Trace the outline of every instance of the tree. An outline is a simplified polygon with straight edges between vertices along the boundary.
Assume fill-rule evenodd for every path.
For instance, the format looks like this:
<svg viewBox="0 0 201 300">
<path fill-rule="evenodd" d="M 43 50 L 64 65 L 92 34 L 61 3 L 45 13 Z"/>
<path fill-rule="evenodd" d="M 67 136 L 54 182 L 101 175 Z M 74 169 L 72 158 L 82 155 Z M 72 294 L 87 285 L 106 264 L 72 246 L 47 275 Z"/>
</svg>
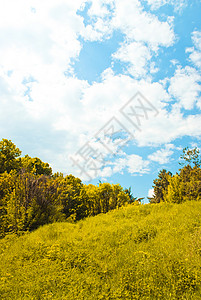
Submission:
<svg viewBox="0 0 201 300">
<path fill-rule="evenodd" d="M 26 229 L 31 230 L 35 229 L 41 225 L 64 220 L 65 217 L 62 211 L 63 207 L 60 204 L 58 198 L 58 187 L 56 182 L 51 177 L 43 175 L 39 176 L 34 175 L 29 173 L 23 174 L 18 176 L 20 182 L 23 182 L 24 196 L 24 201 L 23 201 L 26 213 L 24 220 Z"/>
<path fill-rule="evenodd" d="M 192 164 L 197 167 L 200 167 L 201 165 L 200 152 L 198 148 L 196 147 L 192 149 L 189 149 L 189 147 L 185 147 L 183 150 L 183 154 L 180 156 L 181 162 L 178 163 L 183 166 L 186 164 L 186 163 L 190 165 Z"/>
<path fill-rule="evenodd" d="M 177 174 L 170 178 L 168 187 L 164 194 L 164 201 L 166 202 L 179 203 L 183 202 L 184 196 L 184 186 L 182 182 L 181 177 Z"/>
<path fill-rule="evenodd" d="M 42 225 L 54 222 L 60 220 L 64 220 L 64 216 L 62 213 L 62 207 L 59 205 L 57 197 L 57 183 L 50 177 L 42 175 L 40 176 L 29 173 L 12 170 L 9 174 L 6 172 L 0 175 L 0 230 L 2 237 L 7 232 L 15 232 L 17 233 L 21 231 L 32 230 Z"/>
<path fill-rule="evenodd" d="M 98 189 L 98 194 L 100 199 L 100 203 L 101 213 L 107 213 L 110 209 L 111 202 L 113 194 L 113 190 L 111 185 L 108 183 L 100 183 Z"/>
<path fill-rule="evenodd" d="M 117 207 L 114 208 L 118 208 L 127 204 L 130 203 L 130 199 L 128 194 L 127 194 L 123 191 L 123 187 L 122 190 L 119 192 L 117 200 Z"/>
<path fill-rule="evenodd" d="M 180 155 L 180 160 L 182 160 L 178 163 L 184 167 L 179 170 L 180 174 L 176 173 L 176 175 L 172 176 L 171 172 L 167 172 L 166 170 L 159 171 L 158 178 L 154 180 L 154 197 L 148 198 L 151 203 L 158 203 L 162 201 L 177 203 L 180 203 L 184 201 L 191 200 L 201 200 L 201 161 L 199 153 L 200 153 L 198 148 L 189 149 L 189 147 L 185 147 L 181 156 Z"/>
<path fill-rule="evenodd" d="M 110 210 L 118 208 L 126 204 L 127 203 L 131 203 L 131 200 L 129 196 L 130 195 L 132 198 L 132 194 L 131 193 L 129 194 L 124 190 L 123 191 L 123 187 L 119 184 L 112 184 L 112 191 L 109 202 L 109 208 Z M 131 192 L 131 188 L 130 191 Z"/>
<path fill-rule="evenodd" d="M 91 184 L 87 185 L 84 186 L 88 200 L 87 199 L 88 215 L 96 215 L 100 213 L 105 213 L 109 211 L 120 207 L 126 204 L 127 203 L 131 203 L 131 201 L 128 193 L 124 190 L 120 184 L 116 184 L 102 183 L 100 181 L 98 186 L 95 186 Z M 132 197 L 132 202 L 136 198 Z"/>
<path fill-rule="evenodd" d="M 87 184 L 89 185 L 84 185 L 84 187 L 87 197 L 88 201 L 87 202 L 87 214 L 90 216 L 94 216 L 100 213 L 101 213 L 100 199 L 99 196 L 98 191 L 99 187 L 92 184 Z"/>
<path fill-rule="evenodd" d="M 142 200 L 144 200 L 144 197 L 139 197 L 141 198 L 137 198 L 136 202 L 140 204 L 141 204 Z"/>
<path fill-rule="evenodd" d="M 82 219 L 87 216 L 87 198 L 88 200 L 83 184 L 79 178 L 77 178 L 70 174 L 71 175 L 69 175 L 65 177 L 57 177 L 56 181 L 58 185 L 58 199 L 60 204 L 63 208 L 63 214 L 64 212 L 66 218 L 72 217 L 76 220 L 78 220 Z"/>
<path fill-rule="evenodd" d="M 7 211 L 7 196 L 11 194 L 13 190 L 14 186 L 14 176 L 12 175 L 16 174 L 16 171 L 12 171 L 8 174 L 7 172 L 0 174 L 0 237 L 3 237 L 8 230 L 9 226 L 8 216 Z"/>
<path fill-rule="evenodd" d="M 32 173 L 35 175 L 45 175 L 49 176 L 52 175 L 52 168 L 48 165 L 50 164 L 42 162 L 42 160 L 36 157 L 34 158 L 29 157 L 31 156 L 25 155 L 25 157 L 20 158 L 20 163 L 22 168 L 26 170 L 26 172 Z"/>
<path fill-rule="evenodd" d="M 193 169 L 188 163 L 188 165 L 183 167 L 180 171 L 180 173 L 179 175 L 181 179 L 181 181 L 183 185 L 184 194 L 183 197 L 183 201 L 188 200 L 197 200 L 201 199 L 201 168 L 196 165 L 194 165 Z"/>
<path fill-rule="evenodd" d="M 21 152 L 11 140 L 3 139 L 0 142 L 0 173 L 4 173 L 6 170 L 9 174 L 10 171 L 15 169 L 19 169 L 20 165 L 19 166 L 19 162 L 17 159 L 21 154 Z"/>
<path fill-rule="evenodd" d="M 128 190 L 127 188 L 123 190 L 125 191 L 124 192 L 129 196 L 129 202 L 130 204 L 135 202 L 137 199 L 137 197 L 134 197 L 131 191 L 131 187 L 130 186 Z"/>
<path fill-rule="evenodd" d="M 167 188 L 169 184 L 169 180 L 172 176 L 172 173 L 168 171 L 168 172 L 164 169 L 160 171 L 158 175 L 158 178 L 153 181 L 154 185 L 153 184 L 154 192 L 154 196 L 151 201 L 151 203 L 158 203 L 162 201 L 164 201 L 164 194 L 167 189 Z"/>
</svg>

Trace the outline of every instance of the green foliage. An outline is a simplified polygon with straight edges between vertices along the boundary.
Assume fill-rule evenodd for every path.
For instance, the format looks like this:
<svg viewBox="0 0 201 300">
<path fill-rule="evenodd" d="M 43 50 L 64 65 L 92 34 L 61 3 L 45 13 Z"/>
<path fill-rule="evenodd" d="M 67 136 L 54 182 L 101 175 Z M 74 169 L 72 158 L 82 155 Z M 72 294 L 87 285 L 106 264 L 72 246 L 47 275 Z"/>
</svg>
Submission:
<svg viewBox="0 0 201 300">
<path fill-rule="evenodd" d="M 46 163 L 42 162 L 39 158 L 32 158 L 27 155 L 25 155 L 25 157 L 20 158 L 20 163 L 22 168 L 25 169 L 26 172 L 32 173 L 35 175 L 45 175 L 49 176 L 52 175 L 52 170 L 48 163 Z"/>
<path fill-rule="evenodd" d="M 87 197 L 86 193 L 84 189 L 84 186 L 80 179 L 73 176 L 73 175 L 69 175 L 65 177 L 60 176 L 56 180 L 56 181 L 58 185 L 58 201 L 63 208 L 62 210 L 66 217 L 67 218 L 68 218 L 72 215 L 73 215 L 75 220 L 79 220 L 87 216 Z"/>
<path fill-rule="evenodd" d="M 201 200 L 201 167 L 200 169 L 201 162 L 199 158 L 199 149 L 195 148 L 194 149 L 190 149 L 187 147 L 183 149 L 183 155 L 180 157 L 188 164 L 179 169 L 180 173 L 175 174 L 174 176 L 169 172 L 163 169 L 163 170 L 159 172 L 158 178 L 154 180 L 154 192 L 155 196 L 153 198 L 149 198 L 150 203 L 157 203 L 165 201 L 168 202 L 179 203 L 190 200 Z M 184 164 L 185 163 L 179 163 Z"/>
<path fill-rule="evenodd" d="M 112 195 L 113 191 L 112 186 L 108 183 L 100 183 L 99 185 L 98 192 L 98 196 L 100 200 L 100 212 L 105 213 L 109 211 L 109 207 L 111 206 L 111 207 L 115 206 L 115 203 L 113 203 Z M 116 200 L 115 198 L 114 201 Z"/>
<path fill-rule="evenodd" d="M 35 229 L 41 225 L 47 224 L 56 221 L 67 220 L 71 222 L 77 221 L 91 215 L 108 212 L 108 211 L 124 205 L 129 202 L 129 196 L 125 193 L 120 185 L 112 185 L 105 183 L 98 186 L 88 185 L 83 185 L 80 179 L 70 175 L 64 177 L 60 174 L 55 176 L 36 175 L 32 172 L 26 172 L 23 168 L 21 172 L 12 171 L 9 173 L 0 174 L 0 227 L 1 231 L 0 236 L 4 236 L 7 232 L 14 232 L 18 233 L 29 230 Z"/>
<path fill-rule="evenodd" d="M 99 186 L 88 185 L 83 185 L 80 179 L 70 175 L 64 177 L 62 173 L 56 173 L 52 175 L 52 170 L 48 163 L 45 163 L 38 158 L 31 158 L 30 156 L 20 157 L 21 151 L 9 140 L 3 139 L 0 143 L 0 238 L 10 232 L 20 233 L 29 230 L 35 229 L 41 225 L 47 224 L 56 221 L 67 220 L 70 222 L 74 222 L 91 215 L 95 215 L 100 213 L 104 213 L 121 206 L 131 201 L 131 195 L 124 191 L 120 185 L 111 185 L 108 183 L 100 183 Z"/>
<path fill-rule="evenodd" d="M 6 170 L 9 174 L 10 171 L 15 169 L 19 169 L 19 163 L 17 159 L 21 154 L 21 152 L 11 140 L 3 139 L 0 142 L 0 173 L 4 173 Z"/>
<path fill-rule="evenodd" d="M 9 225 L 8 220 L 7 209 L 7 205 L 6 198 L 8 197 L 6 196 L 11 194 L 14 187 L 13 176 L 14 175 L 16 174 L 15 171 L 11 171 L 9 174 L 6 172 L 2 174 L 0 174 L 0 238 L 5 235 L 5 234 L 8 230 Z"/>
<path fill-rule="evenodd" d="M 86 194 L 88 199 L 87 203 L 88 209 L 88 215 L 93 216 L 100 213 L 106 213 L 111 210 L 118 208 L 131 202 L 128 193 L 118 184 L 116 184 L 102 183 L 100 181 L 99 186 L 95 186 L 91 184 L 87 185 L 84 186 Z"/>
<path fill-rule="evenodd" d="M 164 195 L 166 190 L 167 190 L 169 183 L 169 179 L 171 178 L 172 174 L 172 173 L 168 171 L 168 172 L 164 169 L 160 171 L 158 175 L 158 178 L 153 181 L 154 185 L 153 187 L 154 189 L 154 196 L 151 200 L 150 202 L 153 203 L 158 203 L 162 201 L 164 201 Z"/>
<path fill-rule="evenodd" d="M 191 201 L 178 205 L 171 203 L 162 203 L 155 205 L 131 205 L 80 221 L 75 224 L 65 223 L 57 223 L 43 226 L 33 232 L 20 237 L 9 235 L 0 240 L 0 296 L 1 300 L 40 299 L 118 299 L 165 299 L 169 300 L 192 299 L 200 299 L 201 287 L 201 202 Z"/>
<path fill-rule="evenodd" d="M 32 230 L 43 224 L 50 223 L 57 220 L 64 220 L 57 197 L 57 187 L 53 179 L 44 175 L 40 176 L 35 176 L 29 173 L 18 173 L 14 171 L 8 173 L 4 173 L 0 175 L 0 208 L 1 214 L 0 221 L 1 235 L 5 235 L 8 232 L 14 232 L 18 233 L 22 231 Z"/>
<path fill-rule="evenodd" d="M 87 184 L 89 185 L 84 185 L 84 187 L 87 197 L 88 201 L 87 202 L 87 207 L 88 215 L 93 216 L 97 215 L 97 214 L 101 213 L 100 199 L 99 196 L 98 190 L 98 186 L 93 185 L 91 184 Z"/>
<path fill-rule="evenodd" d="M 129 204 L 130 204 L 134 203 L 137 199 L 137 197 L 134 197 L 131 191 L 131 187 L 130 186 L 128 190 L 127 187 L 124 191 L 129 197 L 130 201 L 129 199 Z"/>
<path fill-rule="evenodd" d="M 158 205 L 141 205 L 142 198 L 134 198 L 130 189 L 124 189 L 118 184 L 101 183 L 97 186 L 90 184 L 85 186 L 79 178 L 69 175 L 64 177 L 62 173 L 53 174 L 49 164 L 43 162 L 38 158 L 25 157 L 19 158 L 21 151 L 10 141 L 3 139 L 0 144 L 0 299 L 140 299 L 200 299 L 201 291 L 201 201 L 201 171 L 198 149 L 184 149 L 182 159 L 188 163 L 174 176 L 165 170 L 160 171 L 158 177 L 154 182 L 154 196 L 150 202 Z"/>
<path fill-rule="evenodd" d="M 180 157 L 181 161 L 182 159 L 182 162 L 178 163 L 183 166 L 187 163 L 189 165 L 193 164 L 194 166 L 199 167 L 201 166 L 201 162 L 199 149 L 197 147 L 192 149 L 189 149 L 189 147 L 185 147 L 183 150 L 183 154 Z"/>
<path fill-rule="evenodd" d="M 196 164 L 193 168 L 189 165 L 187 165 L 180 170 L 180 177 L 182 182 L 183 190 L 183 201 L 190 200 L 201 200 L 201 168 L 196 166 Z"/>
<path fill-rule="evenodd" d="M 179 203 L 190 200 L 201 200 L 201 168 L 200 168 L 195 165 L 193 168 L 189 165 L 188 165 L 180 169 L 180 173 L 175 175 L 171 177 L 169 177 L 169 181 L 166 189 L 162 189 L 163 193 L 163 198 L 162 196 L 161 201 L 171 202 L 175 203 Z"/>
<path fill-rule="evenodd" d="M 168 188 L 165 192 L 164 190 L 164 199 L 166 202 L 181 203 L 183 200 L 184 193 L 182 180 L 178 174 L 176 174 L 176 175 L 170 178 Z"/>
</svg>

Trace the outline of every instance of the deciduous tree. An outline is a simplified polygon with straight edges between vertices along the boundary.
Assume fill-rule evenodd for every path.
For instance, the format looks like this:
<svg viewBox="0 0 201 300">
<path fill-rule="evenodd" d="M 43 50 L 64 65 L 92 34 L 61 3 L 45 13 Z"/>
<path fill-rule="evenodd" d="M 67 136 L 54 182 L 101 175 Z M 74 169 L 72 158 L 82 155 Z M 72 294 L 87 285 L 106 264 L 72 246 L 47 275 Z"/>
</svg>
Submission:
<svg viewBox="0 0 201 300">
<path fill-rule="evenodd" d="M 6 170 L 9 174 L 10 171 L 15 169 L 19 169 L 19 162 L 17 159 L 21 154 L 21 152 L 11 140 L 3 139 L 0 142 L 0 173 L 4 173 Z"/>
</svg>

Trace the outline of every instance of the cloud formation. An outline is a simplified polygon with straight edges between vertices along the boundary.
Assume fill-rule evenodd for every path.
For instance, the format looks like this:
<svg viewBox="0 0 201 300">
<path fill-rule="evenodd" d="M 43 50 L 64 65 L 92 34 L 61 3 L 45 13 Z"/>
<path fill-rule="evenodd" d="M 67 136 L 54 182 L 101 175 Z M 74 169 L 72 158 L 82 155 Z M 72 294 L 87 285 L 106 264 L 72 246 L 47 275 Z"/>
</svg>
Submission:
<svg viewBox="0 0 201 300">
<path fill-rule="evenodd" d="M 154 79 L 154 74 L 161 71 L 156 67 L 158 57 L 170 47 L 174 47 L 176 40 L 174 17 L 164 15 L 163 20 L 151 11 L 147 11 L 143 5 L 143 1 L 135 0 L 95 0 L 89 1 L 83 0 L 69 1 L 61 0 L 41 1 L 10 0 L 0 2 L 0 132 L 2 136 L 13 139 L 24 152 L 50 162 L 55 171 L 76 172 L 68 156 L 77 152 L 84 143 L 92 139 L 97 131 L 114 116 L 135 135 L 130 145 L 145 146 L 161 146 L 172 143 L 178 137 L 188 136 L 200 137 L 201 133 L 200 125 L 201 119 L 200 113 L 191 113 L 191 109 L 201 109 L 200 87 L 201 47 L 201 33 L 197 30 L 192 31 L 192 46 L 186 49 L 188 60 L 185 66 L 180 66 L 179 62 L 175 65 L 173 75 L 162 79 Z M 87 79 L 80 79 L 79 74 L 75 75 L 74 63 L 80 59 L 80 53 L 87 43 L 92 43 L 96 42 L 105 46 L 117 31 L 123 37 L 116 46 L 109 58 L 110 63 L 97 80 L 90 83 Z M 166 147 L 151 154 L 147 159 L 139 155 L 129 154 L 115 160 L 100 170 L 99 176 L 106 177 L 126 171 L 131 174 L 144 174 L 150 171 L 150 160 L 162 164 L 168 162 L 173 150 Z M 141 131 L 137 131 L 128 120 L 121 115 L 120 110 L 138 90 L 145 96 L 159 112 L 157 118 L 151 117 L 147 119 L 142 115 L 142 126 Z M 154 9 L 166 4 L 174 5 L 173 1 L 163 0 L 154 1 L 147 0 L 148 4 Z M 175 8 L 184 7 L 185 1 L 175 1 Z M 183 114 L 182 108 L 188 111 L 188 115 Z M 94 52 L 94 62 L 98 58 Z M 115 69 L 115 64 L 120 67 Z"/>
</svg>

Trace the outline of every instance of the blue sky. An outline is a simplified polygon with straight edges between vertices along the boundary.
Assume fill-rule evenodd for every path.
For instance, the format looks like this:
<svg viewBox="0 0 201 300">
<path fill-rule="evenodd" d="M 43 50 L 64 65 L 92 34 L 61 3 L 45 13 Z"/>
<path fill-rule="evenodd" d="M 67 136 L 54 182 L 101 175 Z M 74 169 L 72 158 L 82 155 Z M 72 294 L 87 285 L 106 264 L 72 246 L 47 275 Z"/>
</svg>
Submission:
<svg viewBox="0 0 201 300">
<path fill-rule="evenodd" d="M 119 183 L 124 187 L 131 187 L 135 197 L 145 197 L 152 194 L 152 184 L 159 171 L 164 168 L 175 173 L 179 168 L 178 161 L 184 147 L 201 147 L 201 19 L 201 1 L 174 0 L 75 0 L 43 0 L 0 1 L 0 137 L 11 139 L 22 151 L 23 155 L 28 154 L 50 163 L 54 172 L 58 171 L 80 177 L 84 183 L 90 182 L 97 184 L 99 180 L 114 183 Z"/>
</svg>

